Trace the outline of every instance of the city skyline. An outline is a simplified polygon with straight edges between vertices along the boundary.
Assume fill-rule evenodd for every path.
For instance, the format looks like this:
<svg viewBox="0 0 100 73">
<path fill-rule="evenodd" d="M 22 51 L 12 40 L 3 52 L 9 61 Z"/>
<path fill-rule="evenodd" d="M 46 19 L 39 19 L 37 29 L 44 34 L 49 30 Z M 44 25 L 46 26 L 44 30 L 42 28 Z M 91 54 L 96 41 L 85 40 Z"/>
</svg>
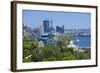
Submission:
<svg viewBox="0 0 100 73">
<path fill-rule="evenodd" d="M 71 12 L 61 12 L 47 11 L 37 11 L 27 10 L 23 10 L 23 17 L 22 15 L 23 24 L 24 24 L 30 27 L 38 27 L 38 26 L 43 24 L 43 20 L 52 20 L 53 21 L 53 25 L 55 29 L 57 27 L 55 26 L 60 26 L 60 27 L 64 25 L 65 29 L 89 29 L 90 27 L 91 22 L 90 24 L 91 20 L 91 14 L 89 13 L 85 13 Z"/>
</svg>

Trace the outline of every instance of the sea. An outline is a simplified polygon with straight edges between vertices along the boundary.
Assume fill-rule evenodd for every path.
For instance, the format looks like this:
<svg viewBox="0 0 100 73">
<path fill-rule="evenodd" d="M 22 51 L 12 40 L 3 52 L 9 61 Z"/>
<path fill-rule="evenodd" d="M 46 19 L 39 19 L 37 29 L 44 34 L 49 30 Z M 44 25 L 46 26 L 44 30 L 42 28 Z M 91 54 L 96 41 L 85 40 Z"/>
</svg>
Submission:
<svg viewBox="0 0 100 73">
<path fill-rule="evenodd" d="M 85 48 L 83 49 L 87 48 L 91 48 L 91 36 L 79 36 L 74 38 L 76 38 L 76 41 L 74 43 L 77 47 L 81 48 Z"/>
</svg>

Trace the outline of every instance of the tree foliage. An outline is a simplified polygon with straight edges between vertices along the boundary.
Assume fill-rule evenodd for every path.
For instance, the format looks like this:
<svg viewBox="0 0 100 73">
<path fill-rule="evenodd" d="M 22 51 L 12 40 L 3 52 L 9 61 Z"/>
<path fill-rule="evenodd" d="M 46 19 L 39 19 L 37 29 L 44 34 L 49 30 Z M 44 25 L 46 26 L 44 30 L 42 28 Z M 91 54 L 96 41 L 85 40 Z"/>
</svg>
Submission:
<svg viewBox="0 0 100 73">
<path fill-rule="evenodd" d="M 57 61 L 61 60 L 59 61 L 64 60 L 77 60 L 86 59 L 90 59 L 91 57 L 91 55 L 90 50 L 86 50 L 85 52 L 80 52 L 74 51 L 74 48 L 71 48 L 67 47 L 67 43 L 68 45 L 71 40 L 75 40 L 74 38 L 70 37 L 59 36 L 58 38 L 57 36 L 58 39 L 55 44 L 51 42 L 44 45 L 46 46 L 42 47 L 39 47 L 39 41 L 36 39 L 33 40 L 31 37 L 25 37 L 23 40 L 23 62 L 32 62 L 47 61 Z M 27 55 L 28 57 L 29 55 L 33 55 L 32 56 L 26 59 Z"/>
</svg>

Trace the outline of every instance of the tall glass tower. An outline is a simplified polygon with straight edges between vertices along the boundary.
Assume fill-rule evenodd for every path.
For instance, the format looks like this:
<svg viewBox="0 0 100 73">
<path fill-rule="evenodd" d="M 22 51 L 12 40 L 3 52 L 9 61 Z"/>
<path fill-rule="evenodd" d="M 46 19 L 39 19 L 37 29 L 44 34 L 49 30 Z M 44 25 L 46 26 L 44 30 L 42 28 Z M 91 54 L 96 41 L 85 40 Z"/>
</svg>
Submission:
<svg viewBox="0 0 100 73">
<path fill-rule="evenodd" d="M 49 29 L 50 25 L 49 24 L 49 20 L 44 20 L 43 23 L 43 27 L 44 33 L 49 33 Z"/>
</svg>

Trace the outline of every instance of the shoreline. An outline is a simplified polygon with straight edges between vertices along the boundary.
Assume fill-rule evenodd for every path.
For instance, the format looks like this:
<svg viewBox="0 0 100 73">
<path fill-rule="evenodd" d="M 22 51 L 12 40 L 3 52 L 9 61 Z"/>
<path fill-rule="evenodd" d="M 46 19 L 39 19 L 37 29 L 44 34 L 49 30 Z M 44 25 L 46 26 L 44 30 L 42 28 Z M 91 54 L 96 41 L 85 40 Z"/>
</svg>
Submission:
<svg viewBox="0 0 100 73">
<path fill-rule="evenodd" d="M 92 48 L 80 48 L 78 49 L 85 50 L 90 50 Z"/>
<path fill-rule="evenodd" d="M 79 48 L 78 51 L 81 52 L 90 51 L 92 49 L 90 48 Z"/>
</svg>

